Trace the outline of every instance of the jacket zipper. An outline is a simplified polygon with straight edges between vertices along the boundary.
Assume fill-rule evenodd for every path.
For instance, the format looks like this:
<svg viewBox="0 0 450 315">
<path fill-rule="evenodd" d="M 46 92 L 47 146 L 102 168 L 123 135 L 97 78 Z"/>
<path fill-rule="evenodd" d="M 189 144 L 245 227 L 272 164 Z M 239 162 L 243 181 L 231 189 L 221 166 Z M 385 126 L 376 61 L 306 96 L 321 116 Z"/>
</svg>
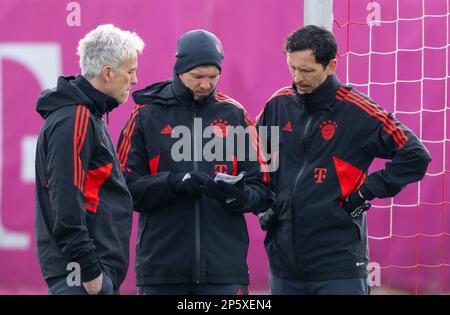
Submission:
<svg viewBox="0 0 450 315">
<path fill-rule="evenodd" d="M 292 235 L 292 250 L 294 262 L 294 270 L 296 274 L 299 274 L 298 265 L 299 265 L 298 260 L 298 256 L 296 252 L 297 245 L 296 234 L 296 229 L 295 210 L 293 206 L 293 197 L 299 180 L 303 174 L 306 167 L 308 161 L 306 151 L 306 141 L 308 137 L 309 126 L 310 126 L 313 117 L 309 114 L 306 123 L 302 133 L 303 137 L 302 143 L 303 149 L 303 156 L 304 156 L 302 165 L 296 177 L 293 187 L 291 191 L 291 195 L 289 199 L 289 205 L 291 213 L 291 221 L 292 227 L 291 225 Z"/>
<path fill-rule="evenodd" d="M 201 282 L 201 259 L 200 236 L 200 208 L 199 201 L 197 198 L 194 203 L 195 215 L 195 272 L 194 279 L 197 284 Z M 192 143 L 193 147 L 193 171 L 198 171 L 198 162 L 196 159 L 196 138 L 195 130 L 196 132 L 195 125 L 195 119 L 197 116 L 197 109 L 194 103 L 192 106 L 192 131 L 191 135 L 193 139 Z"/>
</svg>

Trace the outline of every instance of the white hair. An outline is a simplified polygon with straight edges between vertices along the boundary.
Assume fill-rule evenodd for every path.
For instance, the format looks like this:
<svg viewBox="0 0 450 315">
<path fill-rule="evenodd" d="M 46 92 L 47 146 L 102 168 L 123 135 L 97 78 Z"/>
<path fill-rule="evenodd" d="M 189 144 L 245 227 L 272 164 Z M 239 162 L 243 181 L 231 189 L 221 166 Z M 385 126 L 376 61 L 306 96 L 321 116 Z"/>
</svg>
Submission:
<svg viewBox="0 0 450 315">
<path fill-rule="evenodd" d="M 137 55 L 137 53 L 141 53 L 145 45 L 142 39 L 136 33 L 122 30 L 111 24 L 100 25 L 85 35 L 78 43 L 77 54 L 81 57 L 79 62 L 83 77 L 92 79 L 100 75 L 101 71 L 104 66 L 111 66 L 117 73 L 123 61 Z"/>
</svg>

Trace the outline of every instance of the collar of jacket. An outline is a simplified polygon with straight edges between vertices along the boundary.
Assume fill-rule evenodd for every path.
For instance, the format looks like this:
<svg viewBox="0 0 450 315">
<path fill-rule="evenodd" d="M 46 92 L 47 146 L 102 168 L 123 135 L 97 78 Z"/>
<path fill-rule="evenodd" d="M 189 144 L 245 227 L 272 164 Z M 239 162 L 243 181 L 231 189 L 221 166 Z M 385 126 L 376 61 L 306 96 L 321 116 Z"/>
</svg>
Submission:
<svg viewBox="0 0 450 315">
<path fill-rule="evenodd" d="M 334 104 L 336 96 L 337 91 L 340 85 L 340 84 L 335 74 L 331 74 L 333 75 L 328 76 L 326 80 L 317 88 L 311 93 L 304 94 L 305 106 L 311 111 L 318 111 L 318 110 L 331 108 Z M 295 90 L 296 89 L 295 82 L 293 86 Z"/>
<path fill-rule="evenodd" d="M 191 106 L 196 104 L 201 105 L 205 105 L 209 103 L 214 99 L 216 93 L 215 89 L 210 95 L 203 96 L 196 100 L 194 98 L 193 92 L 187 87 L 183 83 L 179 78 L 177 74 L 174 74 L 173 78 L 172 89 L 173 93 L 176 98 L 182 105 Z"/>
<path fill-rule="evenodd" d="M 118 107 L 119 104 L 116 99 L 104 93 L 93 87 L 87 79 L 80 75 L 78 75 L 75 80 L 75 84 L 93 101 L 93 104 L 86 104 L 96 116 L 103 116 L 103 114 L 111 112 L 114 108 Z"/>
</svg>

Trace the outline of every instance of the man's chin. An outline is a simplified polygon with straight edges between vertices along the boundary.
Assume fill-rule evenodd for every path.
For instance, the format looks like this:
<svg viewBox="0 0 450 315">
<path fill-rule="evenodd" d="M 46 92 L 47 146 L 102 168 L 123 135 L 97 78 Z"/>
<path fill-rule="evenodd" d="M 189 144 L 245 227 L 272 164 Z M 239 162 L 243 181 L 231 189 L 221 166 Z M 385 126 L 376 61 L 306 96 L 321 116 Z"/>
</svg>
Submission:
<svg viewBox="0 0 450 315">
<path fill-rule="evenodd" d="M 126 94 L 121 97 L 122 98 L 117 99 L 118 103 L 120 104 L 124 103 L 128 100 L 129 96 L 129 91 L 127 91 Z"/>
<path fill-rule="evenodd" d="M 297 90 L 299 94 L 307 94 L 312 92 L 312 89 L 309 87 L 298 87 L 297 85 Z"/>
<path fill-rule="evenodd" d="M 198 98 L 207 96 L 211 94 L 213 92 L 211 91 L 207 92 L 197 93 L 194 95 Z"/>
</svg>

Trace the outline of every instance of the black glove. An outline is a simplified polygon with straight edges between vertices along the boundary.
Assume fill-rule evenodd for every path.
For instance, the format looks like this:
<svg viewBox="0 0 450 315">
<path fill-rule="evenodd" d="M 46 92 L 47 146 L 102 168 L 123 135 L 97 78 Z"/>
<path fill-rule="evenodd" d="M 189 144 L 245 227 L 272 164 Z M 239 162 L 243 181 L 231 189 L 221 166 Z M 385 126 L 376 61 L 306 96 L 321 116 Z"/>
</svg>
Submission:
<svg viewBox="0 0 450 315">
<path fill-rule="evenodd" d="M 236 184 L 230 184 L 220 180 L 216 182 L 212 180 L 208 180 L 206 183 L 206 191 L 207 195 L 217 200 L 222 203 L 228 208 L 235 210 L 244 210 L 245 205 L 248 201 L 248 198 L 245 192 L 244 188 L 244 184 L 240 182 Z"/>
<path fill-rule="evenodd" d="M 201 195 L 204 191 L 205 183 L 206 181 L 212 178 L 206 173 L 198 171 L 187 173 L 178 173 L 169 175 L 168 180 L 169 186 L 172 191 L 177 194 L 184 194 L 190 196 L 197 196 Z"/>
<path fill-rule="evenodd" d="M 343 204 L 343 208 L 352 218 L 356 218 L 357 217 L 362 213 L 368 210 L 371 206 L 371 204 L 367 202 L 367 200 L 362 194 L 360 191 L 355 191 L 350 194 L 345 200 Z"/>
<path fill-rule="evenodd" d="M 275 225 L 277 221 L 277 215 L 273 210 L 271 207 L 264 212 L 259 213 L 258 215 L 260 226 L 263 231 L 267 231 Z"/>
</svg>

